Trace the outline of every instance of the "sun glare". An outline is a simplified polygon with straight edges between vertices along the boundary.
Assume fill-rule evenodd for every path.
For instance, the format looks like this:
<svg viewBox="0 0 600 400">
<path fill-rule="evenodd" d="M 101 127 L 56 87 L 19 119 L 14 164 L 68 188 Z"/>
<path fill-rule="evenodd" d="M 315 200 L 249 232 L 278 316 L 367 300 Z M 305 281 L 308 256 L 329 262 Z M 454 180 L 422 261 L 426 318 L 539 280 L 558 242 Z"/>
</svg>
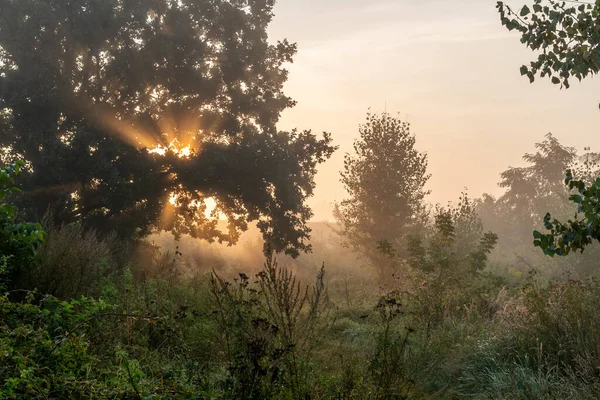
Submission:
<svg viewBox="0 0 600 400">
<path fill-rule="evenodd" d="M 191 148 L 189 145 L 179 149 L 174 149 L 175 153 L 181 158 L 189 158 L 191 154 Z"/>
<path fill-rule="evenodd" d="M 203 200 L 205 207 L 204 216 L 208 219 L 214 219 L 212 214 L 217 206 L 217 202 L 212 196 Z M 178 197 L 177 193 L 171 193 L 169 196 L 169 204 L 174 207 L 178 207 Z M 225 217 L 220 213 L 218 213 L 217 218 L 222 219 Z M 198 201 L 193 201 L 191 205 L 198 205 Z"/>
<path fill-rule="evenodd" d="M 148 151 L 151 153 L 156 154 L 163 156 L 166 155 L 169 151 L 174 153 L 180 158 L 188 158 L 192 155 L 192 150 L 190 145 L 182 146 L 177 139 L 172 140 L 167 146 L 158 145 Z"/>
</svg>

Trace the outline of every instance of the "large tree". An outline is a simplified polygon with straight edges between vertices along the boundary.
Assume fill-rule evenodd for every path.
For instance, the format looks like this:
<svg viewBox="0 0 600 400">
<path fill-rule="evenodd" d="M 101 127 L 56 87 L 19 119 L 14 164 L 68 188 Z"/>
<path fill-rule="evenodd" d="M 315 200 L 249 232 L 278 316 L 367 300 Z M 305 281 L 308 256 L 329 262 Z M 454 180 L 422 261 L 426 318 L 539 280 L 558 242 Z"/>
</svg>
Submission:
<svg viewBox="0 0 600 400">
<path fill-rule="evenodd" d="M 27 162 L 29 174 L 21 181 L 25 194 L 23 199 L 38 218 L 50 207 L 57 222 L 79 221 L 102 231 L 116 230 L 122 237 L 143 236 L 158 228 L 196 237 L 233 243 L 251 221 L 256 221 L 272 249 L 294 255 L 309 249 L 307 221 L 312 214 L 305 201 L 313 192 L 316 167 L 334 152 L 329 134 L 319 139 L 309 131 L 279 132 L 275 127 L 281 112 L 295 103 L 281 92 L 288 75 L 283 63 L 291 62 L 297 47 L 284 40 L 271 45 L 266 34 L 275 0 L 0 0 L 0 146 L 5 150 L 4 161 L 22 157 Z M 212 217 L 206 214 L 206 198 L 217 202 Z M 229 227 L 223 232 L 215 215 L 226 215 Z"/>
<path fill-rule="evenodd" d="M 336 206 L 335 213 L 342 234 L 351 246 L 363 253 L 376 266 L 381 268 L 382 260 L 382 244 L 390 245 L 403 256 L 405 247 L 403 242 L 410 230 L 423 222 L 425 212 L 423 199 L 428 193 L 424 187 L 430 176 L 427 172 L 427 155 L 418 151 L 415 147 L 415 136 L 411 133 L 410 124 L 392 116 L 388 113 L 376 114 L 368 113 L 366 123 L 359 127 L 360 138 L 354 142 L 354 154 L 346 154 L 341 179 L 349 197 Z"/>
</svg>

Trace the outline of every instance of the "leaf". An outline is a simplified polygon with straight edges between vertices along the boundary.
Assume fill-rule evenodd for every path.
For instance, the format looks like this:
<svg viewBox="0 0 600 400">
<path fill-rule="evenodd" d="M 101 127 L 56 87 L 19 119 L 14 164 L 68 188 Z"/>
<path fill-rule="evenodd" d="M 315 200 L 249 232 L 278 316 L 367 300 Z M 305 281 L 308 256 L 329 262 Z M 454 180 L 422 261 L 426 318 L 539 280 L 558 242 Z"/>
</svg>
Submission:
<svg viewBox="0 0 600 400">
<path fill-rule="evenodd" d="M 528 73 L 528 69 L 527 66 L 523 65 L 520 69 L 521 76 L 523 76 L 527 74 Z M 599 106 L 600 108 L 600 105 Z"/>
<path fill-rule="evenodd" d="M 527 5 L 524 5 L 520 12 L 520 16 L 523 17 L 529 15 L 531 11 Z"/>
</svg>

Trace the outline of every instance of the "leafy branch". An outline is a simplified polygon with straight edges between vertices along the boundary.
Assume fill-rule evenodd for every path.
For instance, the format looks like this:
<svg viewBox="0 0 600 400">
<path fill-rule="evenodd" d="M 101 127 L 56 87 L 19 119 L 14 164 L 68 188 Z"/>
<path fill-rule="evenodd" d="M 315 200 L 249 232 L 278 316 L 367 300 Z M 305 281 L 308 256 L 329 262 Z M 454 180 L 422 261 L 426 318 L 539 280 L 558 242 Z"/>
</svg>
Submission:
<svg viewBox="0 0 600 400">
<path fill-rule="evenodd" d="M 563 256 L 576 251 L 584 251 L 585 247 L 591 244 L 595 240 L 600 242 L 600 176 L 589 186 L 583 181 L 574 179 L 572 171 L 567 169 L 565 183 L 570 190 L 576 189 L 578 193 L 570 196 L 569 200 L 577 205 L 577 212 L 573 218 L 564 223 L 556 219 L 552 219 L 551 213 L 547 213 L 544 218 L 544 227 L 551 232 L 544 235 L 538 231 L 534 231 L 534 245 L 541 248 L 546 254 L 552 257 L 556 255 Z M 583 213 L 583 218 L 579 217 Z"/>
</svg>

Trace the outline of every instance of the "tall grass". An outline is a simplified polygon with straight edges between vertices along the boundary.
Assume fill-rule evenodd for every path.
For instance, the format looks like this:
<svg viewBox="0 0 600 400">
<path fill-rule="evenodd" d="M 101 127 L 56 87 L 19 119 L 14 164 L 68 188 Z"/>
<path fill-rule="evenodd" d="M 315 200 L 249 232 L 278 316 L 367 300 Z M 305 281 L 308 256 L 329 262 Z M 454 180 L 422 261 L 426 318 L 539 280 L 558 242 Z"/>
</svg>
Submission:
<svg viewBox="0 0 600 400">
<path fill-rule="evenodd" d="M 67 398 L 119 396 L 129 398 L 297 399 L 455 399 L 470 398 L 515 399 L 600 398 L 600 283 L 592 279 L 581 281 L 569 279 L 548 283 L 533 276 L 521 283 L 511 284 L 487 272 L 457 275 L 442 281 L 434 274 L 413 272 L 414 287 L 382 293 L 377 276 L 359 268 L 335 265 L 326 270 L 298 264 L 281 264 L 269 257 L 263 265 L 248 265 L 247 271 L 233 275 L 229 265 L 207 274 L 189 264 L 191 257 L 163 250 L 150 243 L 141 243 L 132 251 L 124 251 L 115 243 L 73 224 L 49 229 L 48 239 L 38 253 L 38 264 L 28 270 L 26 282 L 24 298 L 17 301 L 11 292 L 0 295 L 0 382 L 3 398 L 51 398 L 53 392 Z M 83 294 L 100 300 L 81 299 Z"/>
<path fill-rule="evenodd" d="M 32 270 L 27 276 L 29 282 L 24 282 L 25 286 L 36 289 L 41 292 L 51 294 L 62 299 L 75 298 L 84 295 L 98 295 L 100 285 L 104 277 L 116 272 L 113 257 L 115 244 L 113 236 L 101 238 L 96 232 L 86 230 L 79 224 L 70 224 L 66 225 L 46 227 L 47 236 L 38 254 L 38 265 L 31 266 Z"/>
</svg>

